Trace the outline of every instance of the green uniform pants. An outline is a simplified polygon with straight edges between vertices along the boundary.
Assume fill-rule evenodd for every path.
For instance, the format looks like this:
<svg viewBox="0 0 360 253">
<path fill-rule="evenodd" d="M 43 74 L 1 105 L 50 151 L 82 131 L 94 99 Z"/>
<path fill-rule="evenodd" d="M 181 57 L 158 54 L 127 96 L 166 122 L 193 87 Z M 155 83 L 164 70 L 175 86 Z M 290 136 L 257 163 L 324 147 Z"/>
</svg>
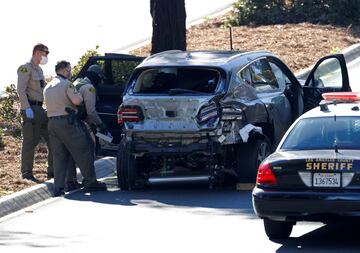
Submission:
<svg viewBox="0 0 360 253">
<path fill-rule="evenodd" d="M 76 165 L 74 160 L 71 156 L 68 161 L 67 169 L 66 182 L 71 183 L 77 182 L 77 180 Z M 93 158 L 92 158 L 95 162 L 95 156 L 96 158 L 95 151 L 95 145 L 96 145 L 91 135 L 90 131 L 92 131 L 90 127 L 85 123 L 84 124 L 85 132 L 88 139 L 89 147 L 91 150 L 92 155 L 93 153 Z"/>
<path fill-rule="evenodd" d="M 52 148 L 54 164 L 54 184 L 56 188 L 64 188 L 69 164 L 71 157 L 75 160 L 75 162 L 79 167 L 84 178 L 83 182 L 83 186 L 86 187 L 96 181 L 96 177 L 94 163 L 94 157 L 89 142 L 84 124 L 76 119 L 71 125 L 70 123 L 69 116 L 61 116 L 57 117 L 50 117 L 48 125 L 51 149 Z"/>
<path fill-rule="evenodd" d="M 22 119 L 22 131 L 23 139 L 21 155 L 21 172 L 23 177 L 25 177 L 33 175 L 33 169 L 34 157 L 35 149 L 38 144 L 41 137 L 46 141 L 48 148 L 48 166 L 47 170 L 48 176 L 53 176 L 53 162 L 50 145 L 49 144 L 48 128 L 47 125 L 48 121 L 45 110 L 40 106 L 35 105 L 31 107 L 34 114 L 34 119 L 29 119 L 27 118 L 24 110 L 21 111 Z"/>
</svg>

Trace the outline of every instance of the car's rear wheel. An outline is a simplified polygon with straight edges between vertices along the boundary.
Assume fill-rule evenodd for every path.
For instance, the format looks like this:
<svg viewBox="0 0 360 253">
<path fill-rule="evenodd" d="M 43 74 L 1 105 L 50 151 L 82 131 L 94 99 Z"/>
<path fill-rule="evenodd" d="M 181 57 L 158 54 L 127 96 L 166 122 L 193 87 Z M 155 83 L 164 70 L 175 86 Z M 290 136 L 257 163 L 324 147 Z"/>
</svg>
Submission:
<svg viewBox="0 0 360 253">
<path fill-rule="evenodd" d="M 256 180 L 257 170 L 260 164 L 267 156 L 271 154 L 271 146 L 270 142 L 267 137 L 262 137 L 264 138 L 259 138 L 251 140 L 248 143 L 242 144 L 237 147 L 236 164 L 236 172 L 238 176 L 238 182 L 243 183 L 255 183 Z"/>
<path fill-rule="evenodd" d="M 138 175 L 138 167 L 136 163 L 135 157 L 130 153 L 130 147 L 129 142 L 128 144 L 124 138 L 120 143 L 117 154 L 117 175 L 118 185 L 121 190 L 131 190 L 136 188 L 136 182 Z"/>
<path fill-rule="evenodd" d="M 264 219 L 264 226 L 266 234 L 270 239 L 287 239 L 290 235 L 292 231 L 293 227 L 294 224 L 290 222 L 280 221 L 275 221 L 267 219 Z"/>
</svg>

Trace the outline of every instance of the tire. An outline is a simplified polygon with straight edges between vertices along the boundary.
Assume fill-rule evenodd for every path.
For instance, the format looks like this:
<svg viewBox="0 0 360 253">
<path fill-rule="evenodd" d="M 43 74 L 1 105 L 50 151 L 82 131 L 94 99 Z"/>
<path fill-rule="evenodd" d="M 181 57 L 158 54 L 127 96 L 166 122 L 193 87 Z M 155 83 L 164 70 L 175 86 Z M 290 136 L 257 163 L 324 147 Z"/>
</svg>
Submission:
<svg viewBox="0 0 360 253">
<path fill-rule="evenodd" d="M 130 147 L 129 142 L 128 144 L 124 138 L 120 143 L 119 146 L 117 154 L 117 167 L 116 165 L 117 175 L 118 185 L 121 190 L 130 190 L 135 189 L 135 184 L 137 177 L 137 167 L 135 163 L 135 159 L 133 155 L 131 155 L 130 151 Z"/>
<path fill-rule="evenodd" d="M 238 176 L 238 183 L 255 183 L 256 179 L 257 171 L 260 164 L 267 156 L 271 154 L 271 145 L 267 137 L 260 138 L 254 139 L 245 144 L 242 144 L 237 147 L 236 158 L 236 167 L 235 169 Z"/>
<path fill-rule="evenodd" d="M 284 239 L 288 239 L 292 231 L 293 227 L 294 224 L 290 222 L 280 221 L 276 221 L 265 219 L 264 220 L 264 226 L 266 234 L 269 238 L 270 239 L 276 239 L 280 240 Z"/>
</svg>

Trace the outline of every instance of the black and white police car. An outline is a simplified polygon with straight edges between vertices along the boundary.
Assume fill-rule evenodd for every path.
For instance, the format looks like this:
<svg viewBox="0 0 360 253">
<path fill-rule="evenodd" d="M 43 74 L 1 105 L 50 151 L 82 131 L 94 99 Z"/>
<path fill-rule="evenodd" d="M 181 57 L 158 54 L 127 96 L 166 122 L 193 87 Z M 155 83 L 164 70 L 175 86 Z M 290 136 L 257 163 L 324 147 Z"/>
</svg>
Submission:
<svg viewBox="0 0 360 253">
<path fill-rule="evenodd" d="M 324 99 L 319 106 L 309 111 L 298 118 L 288 130 L 277 147 L 276 151 L 262 162 L 258 170 L 256 185 L 252 193 L 253 205 L 256 215 L 263 219 L 266 234 L 271 239 L 285 239 L 290 236 L 293 226 L 298 221 L 317 221 L 326 223 L 360 216 L 360 94 L 351 92 L 335 92 L 322 94 Z"/>
</svg>

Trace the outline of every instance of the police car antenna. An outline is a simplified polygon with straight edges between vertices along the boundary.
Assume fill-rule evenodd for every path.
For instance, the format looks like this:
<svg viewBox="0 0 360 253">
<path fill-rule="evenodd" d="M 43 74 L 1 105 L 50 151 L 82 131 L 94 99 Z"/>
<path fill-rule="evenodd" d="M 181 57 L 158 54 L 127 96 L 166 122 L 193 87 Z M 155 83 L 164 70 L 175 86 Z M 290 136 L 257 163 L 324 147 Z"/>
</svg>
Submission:
<svg viewBox="0 0 360 253">
<path fill-rule="evenodd" d="M 334 143 L 335 153 L 339 153 L 338 150 L 337 140 L 335 138 Z"/>
</svg>

